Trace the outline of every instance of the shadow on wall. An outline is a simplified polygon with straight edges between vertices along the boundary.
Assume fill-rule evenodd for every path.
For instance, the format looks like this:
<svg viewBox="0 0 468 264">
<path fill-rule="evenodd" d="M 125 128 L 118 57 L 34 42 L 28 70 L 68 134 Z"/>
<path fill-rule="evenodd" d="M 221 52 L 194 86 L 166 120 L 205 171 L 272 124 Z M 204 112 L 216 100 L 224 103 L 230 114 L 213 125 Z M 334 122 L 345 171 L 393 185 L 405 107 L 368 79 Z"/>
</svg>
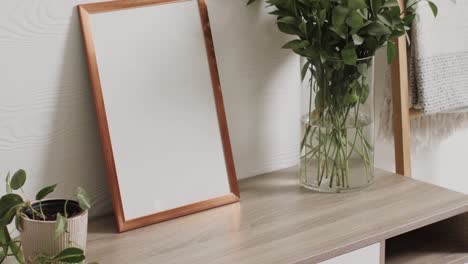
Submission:
<svg viewBox="0 0 468 264">
<path fill-rule="evenodd" d="M 87 189 L 94 201 L 93 215 L 110 212 L 110 197 L 107 186 L 90 87 L 89 85 L 78 15 L 76 9 L 77 1 L 49 1 L 35 0 L 27 1 L 5 0 L 0 2 L 0 66 L 0 71 L 4 73 L 0 79 L 0 145 L 0 178 L 4 177 L 7 171 L 22 168 L 28 171 L 28 179 L 24 190 L 28 197 L 33 198 L 38 190 L 46 185 L 59 184 L 57 191 L 52 197 L 69 198 L 76 192 L 76 187 L 81 186 Z M 6 189 L 0 187 L 0 195 Z"/>
<path fill-rule="evenodd" d="M 243 178 L 295 165 L 298 160 L 298 149 L 300 133 L 299 119 L 300 95 L 300 66 L 299 57 L 280 47 L 291 38 L 278 31 L 274 17 L 268 14 L 269 10 L 263 0 L 247 7 L 244 1 L 220 0 L 208 0 L 207 2 L 216 53 L 226 109 L 238 178 Z"/>
<path fill-rule="evenodd" d="M 91 216 L 104 214 L 111 211 L 111 201 L 108 189 L 100 140 L 91 87 L 89 80 L 78 12 L 74 7 L 65 41 L 63 53 L 63 60 L 58 82 L 61 86 L 56 95 L 55 115 L 53 119 L 53 129 L 55 135 L 48 145 L 44 169 L 41 174 L 45 176 L 44 182 L 50 183 L 59 180 L 59 187 L 60 193 L 71 195 L 75 193 L 78 186 L 85 188 L 89 193 L 93 202 L 93 207 L 90 212 Z"/>
</svg>

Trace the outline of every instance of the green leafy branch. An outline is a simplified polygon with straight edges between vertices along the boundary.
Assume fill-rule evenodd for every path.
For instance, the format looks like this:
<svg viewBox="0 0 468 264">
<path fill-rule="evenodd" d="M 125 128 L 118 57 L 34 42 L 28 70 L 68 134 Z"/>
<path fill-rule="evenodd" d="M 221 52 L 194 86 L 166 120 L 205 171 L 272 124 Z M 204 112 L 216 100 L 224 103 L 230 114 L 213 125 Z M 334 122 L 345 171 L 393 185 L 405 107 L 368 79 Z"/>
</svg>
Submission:
<svg viewBox="0 0 468 264">
<path fill-rule="evenodd" d="M 404 11 L 401 11 L 400 6 L 397 0 L 265 0 L 269 5 L 277 8 L 269 14 L 277 15 L 277 24 L 280 31 L 284 33 L 299 37 L 283 46 L 308 59 L 325 61 L 330 60 L 343 60 L 346 64 L 355 65 L 358 58 L 373 56 L 380 47 L 388 46 L 387 58 L 391 64 L 396 56 L 396 48 L 393 39 L 407 34 L 414 19 L 417 4 L 421 2 L 427 2 L 436 17 L 439 9 L 431 0 L 409 0 Z M 247 5 L 251 4 L 257 0 L 248 0 Z"/>
</svg>

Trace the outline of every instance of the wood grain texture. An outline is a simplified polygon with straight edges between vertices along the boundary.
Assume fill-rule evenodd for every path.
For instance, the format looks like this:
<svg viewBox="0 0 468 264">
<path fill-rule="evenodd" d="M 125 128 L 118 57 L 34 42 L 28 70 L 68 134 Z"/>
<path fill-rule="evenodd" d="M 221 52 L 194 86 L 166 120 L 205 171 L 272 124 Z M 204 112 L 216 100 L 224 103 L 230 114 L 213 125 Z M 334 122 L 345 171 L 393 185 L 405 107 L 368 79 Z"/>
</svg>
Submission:
<svg viewBox="0 0 468 264">
<path fill-rule="evenodd" d="M 116 234 L 112 219 L 108 217 L 91 222 L 89 229 L 88 259 L 102 263 L 181 263 L 202 264 L 225 263 L 299 263 L 310 264 L 326 260 L 459 214 L 468 211 L 468 196 L 377 169 L 375 184 L 361 192 L 338 194 L 320 194 L 304 190 L 299 187 L 296 169 L 286 170 L 242 180 L 239 184 L 243 200 L 238 203 L 176 219 L 122 234 Z"/>
<path fill-rule="evenodd" d="M 407 45 L 405 35 L 396 39 L 397 53 L 396 59 L 392 65 L 392 92 L 393 114 L 394 141 L 395 155 L 395 161 L 396 173 L 407 176 L 411 176 L 411 164 L 410 141 L 410 125 L 409 86 Z M 404 9 L 406 0 L 398 0 L 402 11 Z"/>
<path fill-rule="evenodd" d="M 463 214 L 451 218 L 402 235 L 391 239 L 387 240 L 387 250 L 386 254 L 387 264 L 460 264 L 468 263 L 468 214 Z"/>
<path fill-rule="evenodd" d="M 216 110 L 224 157 L 230 190 L 229 194 L 202 201 L 196 201 L 190 204 L 155 213 L 153 210 L 149 215 L 133 219 L 126 219 L 123 204 L 123 198 L 117 173 L 110 132 L 101 82 L 93 36 L 93 30 L 90 20 L 92 14 L 103 12 L 118 11 L 124 9 L 145 7 L 151 5 L 171 4 L 182 2 L 178 0 L 153 0 L 135 1 L 122 0 L 116 1 L 82 5 L 78 6 L 86 52 L 90 79 L 93 90 L 94 99 L 101 139 L 103 152 L 106 162 L 108 180 L 111 191 L 115 217 L 118 230 L 122 232 L 194 213 L 239 201 L 239 192 L 233 158 L 223 100 L 215 53 L 213 43 L 206 4 L 204 0 L 194 1 L 198 6 L 205 45 L 213 93 L 216 106 Z"/>
</svg>

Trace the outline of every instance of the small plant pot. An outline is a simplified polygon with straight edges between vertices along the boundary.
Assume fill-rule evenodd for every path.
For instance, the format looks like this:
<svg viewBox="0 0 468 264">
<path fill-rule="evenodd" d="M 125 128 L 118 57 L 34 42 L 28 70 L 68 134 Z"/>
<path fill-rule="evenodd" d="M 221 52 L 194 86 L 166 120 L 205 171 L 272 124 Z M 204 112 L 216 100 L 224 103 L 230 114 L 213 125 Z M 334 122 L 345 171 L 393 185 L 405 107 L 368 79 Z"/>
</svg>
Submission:
<svg viewBox="0 0 468 264">
<path fill-rule="evenodd" d="M 85 251 L 87 238 L 88 214 L 88 210 L 83 211 L 77 202 L 69 200 L 67 204 L 67 213 L 70 217 L 67 219 L 68 225 L 68 231 L 57 237 L 55 233 L 55 216 L 45 221 L 39 220 L 35 220 L 25 216 L 21 217 L 21 224 L 22 228 L 21 235 L 21 241 L 26 262 L 34 259 L 37 255 L 44 254 L 50 256 L 54 256 L 63 250 L 69 247 L 76 247 Z M 49 215 L 54 212 L 59 212 L 63 214 L 64 210 L 65 200 L 44 200 L 42 203 L 42 209 L 45 213 L 49 212 Z M 38 202 L 32 204 L 33 209 L 39 211 L 40 207 Z M 26 209 L 22 212 L 28 216 L 32 215 L 30 209 Z"/>
</svg>

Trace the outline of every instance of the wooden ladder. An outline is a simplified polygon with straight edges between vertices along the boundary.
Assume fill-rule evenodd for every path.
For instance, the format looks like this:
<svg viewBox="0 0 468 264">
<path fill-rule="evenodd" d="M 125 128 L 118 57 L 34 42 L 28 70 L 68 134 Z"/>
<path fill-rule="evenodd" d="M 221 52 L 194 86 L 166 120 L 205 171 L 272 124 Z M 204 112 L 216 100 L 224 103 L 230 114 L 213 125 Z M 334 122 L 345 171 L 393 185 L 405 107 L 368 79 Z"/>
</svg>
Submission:
<svg viewBox="0 0 468 264">
<path fill-rule="evenodd" d="M 410 141 L 410 119 L 421 115 L 421 112 L 410 107 L 409 102 L 409 85 L 408 62 L 408 48 L 405 36 L 402 36 L 396 39 L 397 51 L 397 56 L 392 66 L 392 92 L 393 114 L 394 143 L 395 153 L 395 159 L 396 173 L 407 176 L 411 176 L 411 164 Z M 398 0 L 402 11 L 405 9 L 406 0 Z"/>
</svg>

